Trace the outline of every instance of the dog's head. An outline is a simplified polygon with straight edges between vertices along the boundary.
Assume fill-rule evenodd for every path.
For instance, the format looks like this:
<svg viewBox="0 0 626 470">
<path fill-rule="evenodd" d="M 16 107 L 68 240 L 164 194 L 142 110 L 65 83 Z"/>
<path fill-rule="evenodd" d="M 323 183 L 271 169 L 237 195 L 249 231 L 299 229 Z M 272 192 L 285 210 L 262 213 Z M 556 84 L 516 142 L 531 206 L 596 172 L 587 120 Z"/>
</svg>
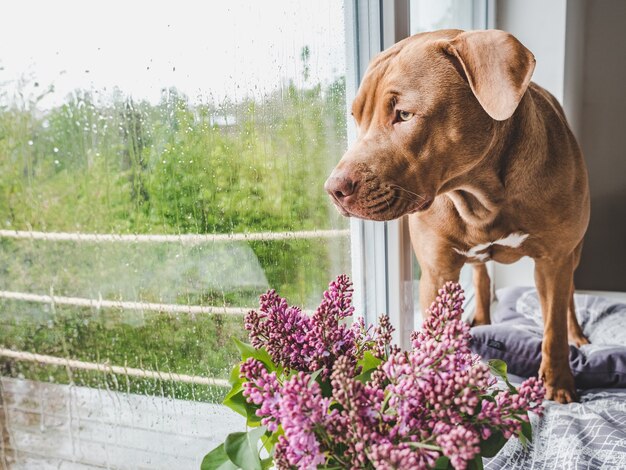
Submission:
<svg viewBox="0 0 626 470">
<path fill-rule="evenodd" d="M 374 220 L 390 220 L 409 213 L 426 210 L 448 182 L 469 170 L 482 158 L 493 137 L 493 128 L 497 121 L 506 120 L 513 115 L 529 84 L 535 62 L 533 55 L 512 35 L 498 30 L 474 31 L 446 30 L 415 35 L 402 41 L 373 59 L 364 77 L 352 106 L 352 112 L 358 131 L 357 141 L 344 155 L 325 183 L 325 187 L 341 214 Z"/>
</svg>

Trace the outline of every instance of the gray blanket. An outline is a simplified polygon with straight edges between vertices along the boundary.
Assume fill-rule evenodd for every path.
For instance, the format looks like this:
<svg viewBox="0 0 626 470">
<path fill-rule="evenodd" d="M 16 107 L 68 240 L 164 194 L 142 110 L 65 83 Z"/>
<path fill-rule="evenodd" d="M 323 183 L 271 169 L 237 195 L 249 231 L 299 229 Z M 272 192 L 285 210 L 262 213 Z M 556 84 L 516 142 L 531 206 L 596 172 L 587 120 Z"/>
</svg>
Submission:
<svg viewBox="0 0 626 470">
<path fill-rule="evenodd" d="M 585 392 L 581 397 L 581 403 L 562 405 L 549 401 L 545 403 L 545 412 L 543 417 L 532 416 L 533 434 L 533 442 L 525 449 L 517 439 L 511 439 L 496 457 L 485 463 L 485 468 L 489 470 L 527 470 L 531 469 L 566 470 L 626 469 L 626 389 L 598 389 Z"/>
<path fill-rule="evenodd" d="M 525 449 L 517 439 L 511 439 L 497 456 L 484 463 L 487 470 L 533 470 L 537 469 L 554 470 L 567 470 L 626 469 L 626 389 L 588 389 L 581 394 L 581 402 L 563 405 L 550 401 L 545 401 L 545 412 L 543 417 L 532 416 L 533 442 Z M 575 295 L 577 317 L 585 333 L 593 343 L 583 347 L 584 352 L 590 353 L 609 344 L 626 346 L 626 305 L 610 299 L 586 295 Z M 542 319 L 538 298 L 535 289 L 518 289 L 499 292 L 499 297 L 505 299 L 511 305 L 502 307 L 501 317 L 515 313 L 525 318 L 525 325 L 530 328 L 533 324 L 543 331 Z M 512 381 L 519 383 L 523 378 L 511 377 Z"/>
</svg>

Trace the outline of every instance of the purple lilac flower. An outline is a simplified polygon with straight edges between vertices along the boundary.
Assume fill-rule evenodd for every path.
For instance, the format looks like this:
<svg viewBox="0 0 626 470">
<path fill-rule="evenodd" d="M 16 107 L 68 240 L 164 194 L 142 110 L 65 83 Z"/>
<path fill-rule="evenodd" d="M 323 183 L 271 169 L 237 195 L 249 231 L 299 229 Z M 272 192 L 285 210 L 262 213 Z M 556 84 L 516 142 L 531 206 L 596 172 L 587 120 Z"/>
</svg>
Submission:
<svg viewBox="0 0 626 470">
<path fill-rule="evenodd" d="M 260 408 L 256 411 L 256 415 L 262 418 L 261 423 L 267 427 L 269 431 L 276 431 L 280 422 L 280 418 L 281 386 L 275 372 L 269 373 L 266 369 L 264 364 L 253 358 L 248 358 L 240 367 L 240 377 L 247 379 L 243 384 L 243 394 L 247 401 L 256 405 L 260 405 Z"/>
<path fill-rule="evenodd" d="M 480 451 L 480 439 L 476 431 L 469 426 L 458 425 L 454 426 L 450 426 L 443 423 L 439 423 L 434 430 L 437 434 L 436 442 L 442 449 L 442 453 L 449 458 L 451 463 L 456 470 L 465 470 L 469 461 L 473 460 Z"/>
<path fill-rule="evenodd" d="M 369 460 L 367 453 L 370 442 L 378 442 L 382 437 L 378 431 L 381 411 L 385 396 L 382 389 L 370 387 L 355 379 L 355 368 L 350 359 L 346 357 L 340 357 L 335 363 L 331 377 L 332 397 L 342 408 L 333 410 L 329 419 L 329 433 L 336 444 L 342 443 L 345 447 L 342 457 L 344 464 L 350 464 L 354 469 L 366 468 Z"/>
<path fill-rule="evenodd" d="M 330 402 L 329 398 L 323 398 L 319 384 L 315 381 L 311 382 L 311 377 L 303 372 L 299 372 L 283 385 L 280 406 L 280 419 L 284 432 L 285 442 L 282 446 L 285 460 L 290 464 L 304 470 L 314 470 L 326 461 L 315 433 L 316 427 L 321 426 L 327 417 Z"/>
<path fill-rule="evenodd" d="M 251 343 L 255 348 L 265 348 L 275 362 L 280 365 L 297 370 L 308 370 L 310 358 L 314 353 L 307 335 L 313 328 L 312 320 L 296 307 L 290 307 L 284 299 L 278 296 L 273 289 L 260 297 L 260 313 L 252 311 L 247 314 L 245 320 L 245 327 L 249 332 Z"/>
<path fill-rule="evenodd" d="M 373 354 L 380 359 L 385 359 L 391 355 L 399 352 L 399 348 L 395 345 L 392 344 L 392 335 L 395 330 L 391 323 L 389 316 L 383 315 L 379 317 L 378 325 L 374 329 L 374 345 Z"/>
<path fill-rule="evenodd" d="M 245 319 L 254 347 L 265 347 L 275 362 L 299 373 L 286 376 L 282 385 L 275 372 L 269 373 L 262 363 L 251 358 L 241 365 L 241 374 L 245 379 L 244 394 L 249 402 L 261 406 L 256 412 L 271 431 L 282 425 L 284 432 L 275 448 L 274 461 L 278 469 L 313 469 L 326 462 L 352 469 L 412 469 L 431 468 L 440 455 L 446 455 L 455 468 L 464 470 L 480 451 L 479 443 L 496 432 L 502 432 L 507 438 L 520 432 L 523 421 L 528 421 L 526 410 L 540 412 L 544 391 L 541 381 L 533 379 L 526 380 L 517 391 L 492 389 L 495 382 L 486 364 L 481 363 L 469 349 L 470 329 L 462 320 L 463 292 L 458 284 L 448 283 L 440 290 L 421 331 L 412 335 L 412 351 L 401 352 L 391 344 L 392 327 L 387 317 L 383 317 L 376 328 L 366 328 L 362 320 L 348 328 L 342 321 L 354 312 L 351 306 L 352 286 L 347 277 L 341 276 L 329 286 L 320 306 L 312 317 L 307 317 L 298 309 L 289 307 L 273 290 L 261 298 L 261 313 L 251 312 Z M 385 361 L 371 374 L 371 379 L 365 383 L 355 377 L 360 372 L 356 362 L 366 349 Z M 318 381 L 330 385 L 331 396 L 324 397 Z M 321 369 L 321 374 L 317 382 L 308 374 Z"/>
<path fill-rule="evenodd" d="M 356 357 L 358 337 L 361 343 L 365 340 L 358 336 L 360 324 L 350 328 L 343 320 L 353 315 L 352 296 L 352 284 L 346 275 L 342 275 L 329 284 L 329 288 L 324 294 L 322 302 L 311 318 L 306 315 L 298 308 L 288 306 L 286 301 L 277 295 L 273 289 L 260 297 L 260 312 L 252 311 L 247 314 L 245 320 L 245 327 L 249 332 L 252 345 L 256 348 L 265 348 L 275 362 L 280 365 L 295 370 L 312 372 L 322 369 L 322 376 L 328 377 L 332 369 L 332 364 L 338 356 Z"/>
<path fill-rule="evenodd" d="M 274 448 L 274 463 L 277 469 L 278 470 L 293 470 L 298 468 L 289 463 L 288 454 L 289 443 L 284 436 L 279 436 L 278 441 Z"/>
<path fill-rule="evenodd" d="M 519 395 L 504 391 L 496 396 L 495 403 L 480 398 L 493 383 L 488 366 L 477 361 L 469 349 L 469 326 L 461 321 L 463 294 L 458 284 L 447 283 L 441 291 L 430 309 L 430 317 L 425 321 L 423 330 L 413 335 L 413 351 L 394 354 L 380 368 L 389 382 L 384 391 L 389 396 L 388 405 L 395 415 L 395 421 L 390 428 L 387 436 L 392 442 L 416 439 L 438 445 L 456 468 L 464 468 L 480 451 L 478 446 L 481 437 L 486 438 L 492 433 L 490 425 L 503 427 L 506 437 L 519 430 L 521 424 L 517 417 L 542 396 L 540 384 L 533 382 L 521 388 Z M 480 404 L 485 408 L 478 413 Z"/>
<path fill-rule="evenodd" d="M 520 432 L 522 424 L 521 420 L 528 421 L 528 415 L 523 412 L 527 411 L 531 411 L 541 415 L 542 411 L 542 402 L 545 395 L 545 390 L 542 382 L 538 379 L 533 377 L 526 380 L 518 387 L 517 392 L 513 392 L 509 390 L 502 390 L 495 397 L 495 401 L 483 400 L 481 410 L 477 417 L 477 421 L 485 423 L 480 433 L 485 438 L 491 434 L 491 428 L 496 426 L 501 429 L 505 437 L 508 438 Z"/>
<path fill-rule="evenodd" d="M 324 294 L 322 302 L 315 312 L 312 317 L 312 328 L 307 332 L 306 340 L 314 351 L 309 366 L 310 371 L 322 370 L 322 376 L 328 377 L 332 369 L 332 365 L 337 357 L 344 356 L 355 360 L 356 348 L 355 330 L 341 321 L 353 314 L 355 308 L 351 305 L 353 291 L 352 284 L 347 276 L 342 275 L 329 284 L 328 290 Z"/>
<path fill-rule="evenodd" d="M 436 451 L 417 447 L 412 447 L 410 443 L 404 443 L 394 444 L 388 441 L 383 442 L 372 445 L 370 452 L 371 462 L 377 470 L 392 470 L 421 469 L 432 468 L 440 454 Z"/>
</svg>

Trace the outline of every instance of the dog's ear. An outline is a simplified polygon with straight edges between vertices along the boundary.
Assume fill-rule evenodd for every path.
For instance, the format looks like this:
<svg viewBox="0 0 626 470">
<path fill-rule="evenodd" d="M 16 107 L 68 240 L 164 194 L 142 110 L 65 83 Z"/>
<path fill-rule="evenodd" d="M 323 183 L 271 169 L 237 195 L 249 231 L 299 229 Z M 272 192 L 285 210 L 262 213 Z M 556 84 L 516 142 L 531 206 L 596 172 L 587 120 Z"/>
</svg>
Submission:
<svg viewBox="0 0 626 470">
<path fill-rule="evenodd" d="M 511 34 L 498 30 L 464 31 L 445 45 L 445 51 L 459 61 L 471 88 L 474 94 L 485 111 L 494 119 L 500 121 L 510 118 L 513 114 L 528 87 L 535 65 L 535 56 Z"/>
</svg>

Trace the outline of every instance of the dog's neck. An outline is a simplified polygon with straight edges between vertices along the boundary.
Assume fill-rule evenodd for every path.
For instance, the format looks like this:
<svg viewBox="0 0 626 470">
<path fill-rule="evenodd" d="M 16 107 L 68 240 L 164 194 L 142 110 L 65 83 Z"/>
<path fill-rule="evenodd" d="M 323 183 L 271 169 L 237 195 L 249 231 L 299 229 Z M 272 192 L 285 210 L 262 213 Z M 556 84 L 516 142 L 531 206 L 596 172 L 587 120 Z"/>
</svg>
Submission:
<svg viewBox="0 0 626 470">
<path fill-rule="evenodd" d="M 507 135 L 507 129 L 511 124 L 496 123 L 490 145 L 472 168 L 462 174 L 451 179 L 442 186 L 440 194 L 451 202 L 462 220 L 467 224 L 476 227 L 486 226 L 493 223 L 500 211 L 505 195 L 504 182 L 500 171 L 506 154 L 506 149 L 510 145 L 507 138 L 500 138 Z"/>
<path fill-rule="evenodd" d="M 497 200 L 491 193 L 476 185 L 467 185 L 460 188 L 448 192 L 443 196 L 448 198 L 454 206 L 461 219 L 467 224 L 475 227 L 479 227 L 491 224 L 500 212 L 500 207 Z"/>
<path fill-rule="evenodd" d="M 447 198 L 451 202 L 459 216 L 466 224 L 476 227 L 484 227 L 492 224 L 500 213 L 507 195 L 507 177 L 510 164 L 509 155 L 520 154 L 514 149 L 525 137 L 518 134 L 519 129 L 524 129 L 525 125 L 519 122 L 519 116 L 533 116 L 535 111 L 533 100 L 529 97 L 525 97 L 519 106 L 525 108 L 524 113 L 518 113 L 506 121 L 496 122 L 493 127 L 490 142 L 483 154 L 470 169 L 446 182 L 439 191 L 440 195 Z"/>
</svg>

